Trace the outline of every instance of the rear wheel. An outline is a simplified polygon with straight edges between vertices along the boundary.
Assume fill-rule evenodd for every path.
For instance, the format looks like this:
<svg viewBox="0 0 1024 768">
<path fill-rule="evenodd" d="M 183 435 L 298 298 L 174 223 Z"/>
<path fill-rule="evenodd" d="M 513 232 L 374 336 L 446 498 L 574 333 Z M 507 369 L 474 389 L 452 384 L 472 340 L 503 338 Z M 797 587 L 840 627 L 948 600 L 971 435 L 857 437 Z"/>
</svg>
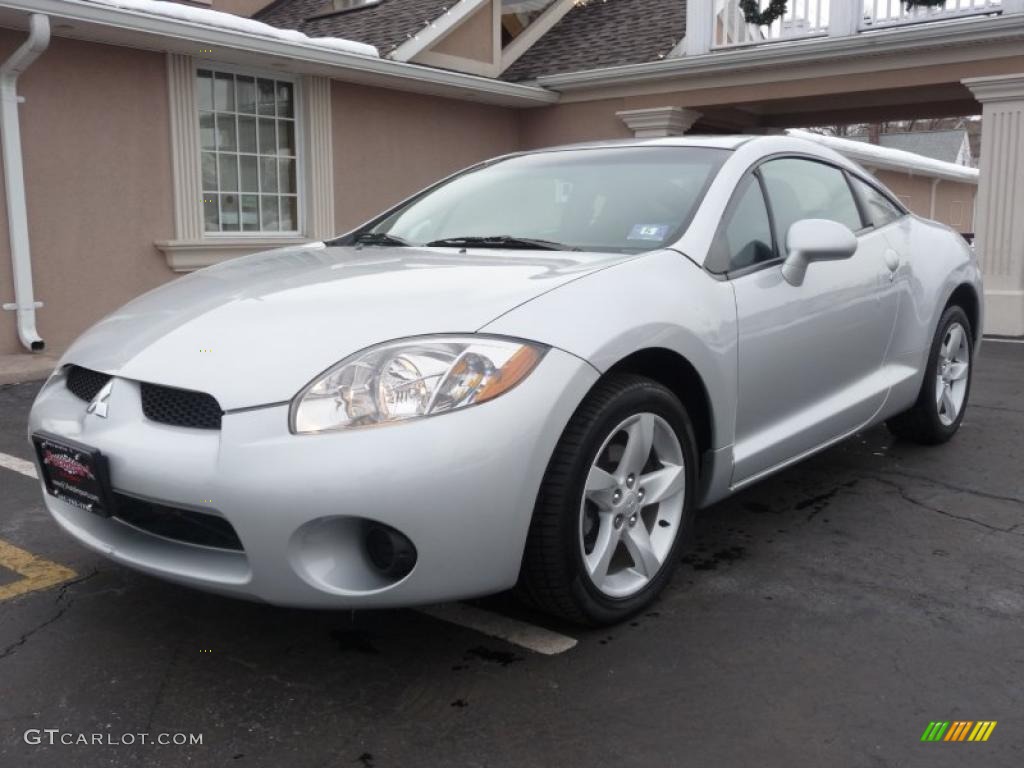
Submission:
<svg viewBox="0 0 1024 768">
<path fill-rule="evenodd" d="M 942 315 L 930 350 L 925 377 L 917 402 L 911 409 L 889 420 L 886 426 L 899 437 L 923 444 L 938 444 L 949 440 L 958 430 L 967 406 L 972 374 L 972 331 L 969 319 L 961 306 L 950 306 Z"/>
<path fill-rule="evenodd" d="M 519 588 L 539 609 L 585 624 L 605 624 L 621 620 L 650 603 L 667 583 L 691 525 L 696 463 L 696 449 L 691 422 L 682 404 L 669 390 L 652 380 L 632 375 L 616 375 L 598 384 L 571 418 L 551 460 L 541 488 L 528 539 Z"/>
</svg>

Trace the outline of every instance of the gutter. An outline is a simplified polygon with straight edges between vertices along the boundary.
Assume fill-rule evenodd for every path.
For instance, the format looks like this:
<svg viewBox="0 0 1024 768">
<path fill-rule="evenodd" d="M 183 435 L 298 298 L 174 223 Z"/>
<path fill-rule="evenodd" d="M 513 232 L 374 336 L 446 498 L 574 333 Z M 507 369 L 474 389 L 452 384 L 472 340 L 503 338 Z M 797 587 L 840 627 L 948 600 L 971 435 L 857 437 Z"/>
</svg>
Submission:
<svg viewBox="0 0 1024 768">
<path fill-rule="evenodd" d="M 653 83 L 680 77 L 729 73 L 790 65 L 819 65 L 825 60 L 839 60 L 888 54 L 906 55 L 913 52 L 975 44 L 989 45 L 1005 41 L 1011 42 L 1024 38 L 1024 14 L 1008 14 L 990 18 L 984 17 L 924 23 L 911 26 L 861 32 L 841 37 L 822 36 L 783 42 L 774 42 L 716 50 L 695 56 L 681 56 L 648 62 L 541 76 L 534 81 L 536 85 L 562 92 L 602 87 Z M 695 81 L 694 87 L 706 87 Z"/>
<path fill-rule="evenodd" d="M 327 49 L 321 46 L 288 41 L 225 28 L 207 26 L 186 20 L 78 0 L 1 0 L 0 7 L 28 13 L 44 13 L 52 17 L 95 26 L 98 34 L 86 36 L 76 33 L 75 37 L 109 44 L 132 45 L 153 50 L 164 50 L 195 55 L 198 48 L 210 48 L 221 51 L 230 50 L 267 57 L 285 58 L 297 66 L 295 71 L 388 88 L 512 106 L 540 106 L 557 102 L 558 94 L 540 87 L 507 82 L 392 60 Z M 165 38 L 161 45 L 154 45 L 154 41 L 125 43 L 125 32 Z"/>
<path fill-rule="evenodd" d="M 3 310 L 16 310 L 16 322 L 19 339 L 26 348 L 34 352 L 42 351 L 46 345 L 37 332 L 35 310 L 43 304 L 35 301 L 33 291 L 27 214 L 18 110 L 19 103 L 24 100 L 17 95 L 17 79 L 48 48 L 50 37 L 49 21 L 45 15 L 32 14 L 30 18 L 30 32 L 28 37 L 16 51 L 0 66 L 0 125 L 9 236 L 15 300 L 13 304 L 3 304 Z"/>
</svg>

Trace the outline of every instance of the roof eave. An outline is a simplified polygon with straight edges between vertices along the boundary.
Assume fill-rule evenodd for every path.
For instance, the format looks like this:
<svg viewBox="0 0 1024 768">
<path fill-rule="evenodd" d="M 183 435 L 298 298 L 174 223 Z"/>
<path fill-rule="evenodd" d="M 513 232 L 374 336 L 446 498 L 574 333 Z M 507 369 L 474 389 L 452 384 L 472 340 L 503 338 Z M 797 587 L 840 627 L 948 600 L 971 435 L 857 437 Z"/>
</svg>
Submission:
<svg viewBox="0 0 1024 768">
<path fill-rule="evenodd" d="M 248 63 L 253 56 L 261 57 L 262 66 L 272 65 L 290 72 L 322 75 L 350 82 L 507 106 L 528 107 L 550 104 L 558 100 L 558 94 L 540 87 L 513 83 L 391 60 L 326 49 L 318 46 L 273 39 L 234 30 L 204 26 L 184 20 L 74 0 L 0 0 L 0 9 L 23 14 L 39 13 L 78 25 L 72 37 L 98 42 L 156 50 L 195 54 L 199 47 L 214 49 L 216 58 L 237 63 Z"/>
</svg>

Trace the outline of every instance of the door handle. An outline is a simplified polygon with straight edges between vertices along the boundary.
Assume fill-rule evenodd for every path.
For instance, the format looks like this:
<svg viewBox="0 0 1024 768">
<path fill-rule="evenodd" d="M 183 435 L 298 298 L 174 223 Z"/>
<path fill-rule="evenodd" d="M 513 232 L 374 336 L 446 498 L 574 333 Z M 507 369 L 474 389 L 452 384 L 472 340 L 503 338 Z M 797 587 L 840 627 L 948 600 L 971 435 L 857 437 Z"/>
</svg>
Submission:
<svg viewBox="0 0 1024 768">
<path fill-rule="evenodd" d="M 900 259 L 899 255 L 895 250 L 888 248 L 884 253 L 884 261 L 890 272 L 895 273 L 898 269 L 900 265 Z"/>
</svg>

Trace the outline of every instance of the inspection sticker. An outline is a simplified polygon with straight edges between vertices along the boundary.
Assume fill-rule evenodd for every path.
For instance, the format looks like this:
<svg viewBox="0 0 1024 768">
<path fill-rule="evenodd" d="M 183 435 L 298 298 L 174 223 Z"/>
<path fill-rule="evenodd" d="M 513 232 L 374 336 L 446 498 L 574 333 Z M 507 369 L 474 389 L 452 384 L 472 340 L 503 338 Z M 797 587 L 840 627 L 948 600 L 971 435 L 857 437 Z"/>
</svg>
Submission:
<svg viewBox="0 0 1024 768">
<path fill-rule="evenodd" d="M 627 238 L 629 240 L 660 241 L 664 240 L 671 229 L 671 225 L 665 224 L 638 224 L 633 226 Z"/>
</svg>

